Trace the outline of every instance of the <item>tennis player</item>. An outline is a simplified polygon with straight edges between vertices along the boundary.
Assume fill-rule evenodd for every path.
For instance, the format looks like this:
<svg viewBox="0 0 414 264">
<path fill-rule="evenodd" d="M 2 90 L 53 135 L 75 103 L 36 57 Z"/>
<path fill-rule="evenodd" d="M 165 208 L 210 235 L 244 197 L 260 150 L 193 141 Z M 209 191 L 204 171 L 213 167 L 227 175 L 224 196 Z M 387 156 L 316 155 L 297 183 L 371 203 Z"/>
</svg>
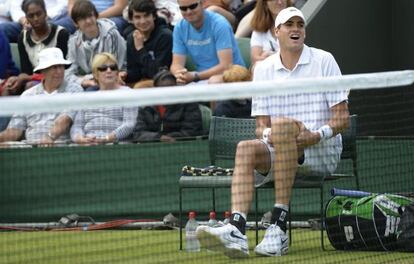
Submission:
<svg viewBox="0 0 414 264">
<path fill-rule="evenodd" d="M 296 174 L 312 175 L 313 172 L 330 174 L 335 170 L 342 151 L 341 132 L 349 126 L 349 114 L 347 102 L 347 90 L 333 92 L 325 91 L 310 93 L 256 97 L 252 101 L 252 116 L 256 116 L 256 134 L 258 139 L 239 142 L 237 147 L 232 185 L 232 216 L 229 224 L 219 227 L 199 226 L 196 232 L 202 246 L 211 250 L 220 250 L 230 257 L 247 257 L 249 254 L 247 237 L 245 231 L 247 215 L 253 196 L 255 183 L 259 185 L 269 181 L 274 181 L 275 191 L 275 201 L 272 213 L 272 221 L 262 241 L 255 248 L 256 254 L 267 256 L 281 256 L 288 252 L 288 237 L 286 233 L 286 224 L 292 188 Z M 255 66 L 253 81 L 278 80 L 334 76 L 339 76 L 342 72 L 331 53 L 304 45 L 306 21 L 301 11 L 292 6 L 281 11 L 276 18 L 274 31 L 280 45 L 280 50 Z"/>
</svg>

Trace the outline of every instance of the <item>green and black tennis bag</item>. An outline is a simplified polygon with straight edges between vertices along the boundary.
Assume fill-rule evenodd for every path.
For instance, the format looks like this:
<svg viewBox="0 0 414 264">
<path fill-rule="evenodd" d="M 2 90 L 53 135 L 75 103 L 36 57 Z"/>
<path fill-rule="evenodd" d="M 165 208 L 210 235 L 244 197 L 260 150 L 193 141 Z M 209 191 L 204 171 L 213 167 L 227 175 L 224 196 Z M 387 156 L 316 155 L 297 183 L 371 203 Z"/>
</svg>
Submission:
<svg viewBox="0 0 414 264">
<path fill-rule="evenodd" d="M 339 250 L 361 250 L 384 251 L 398 250 L 397 237 L 397 228 L 400 221 L 399 207 L 408 205 L 414 200 L 404 196 L 389 194 L 371 194 L 372 195 L 362 197 L 334 196 L 328 203 L 325 209 L 325 225 L 328 237 L 333 247 Z"/>
</svg>

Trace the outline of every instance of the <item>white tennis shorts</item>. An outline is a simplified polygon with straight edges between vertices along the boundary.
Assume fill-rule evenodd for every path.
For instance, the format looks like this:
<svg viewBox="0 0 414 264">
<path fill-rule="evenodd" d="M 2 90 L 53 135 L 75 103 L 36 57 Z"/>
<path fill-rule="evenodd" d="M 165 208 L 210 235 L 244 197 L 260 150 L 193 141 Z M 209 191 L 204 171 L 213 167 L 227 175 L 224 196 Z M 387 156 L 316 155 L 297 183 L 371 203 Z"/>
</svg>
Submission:
<svg viewBox="0 0 414 264">
<path fill-rule="evenodd" d="M 341 154 L 342 150 L 342 140 L 340 135 L 337 136 L 325 141 L 323 141 L 304 150 L 304 158 L 303 163 L 299 164 L 297 174 L 300 175 L 309 175 L 309 176 L 317 174 L 319 175 L 324 174 L 328 175 L 334 172 L 340 159 Z M 255 185 L 259 186 L 274 180 L 274 164 L 276 152 L 272 145 L 270 145 L 266 140 L 259 140 L 264 144 L 265 144 L 269 152 L 271 159 L 271 165 L 268 174 L 263 174 L 255 170 Z"/>
</svg>

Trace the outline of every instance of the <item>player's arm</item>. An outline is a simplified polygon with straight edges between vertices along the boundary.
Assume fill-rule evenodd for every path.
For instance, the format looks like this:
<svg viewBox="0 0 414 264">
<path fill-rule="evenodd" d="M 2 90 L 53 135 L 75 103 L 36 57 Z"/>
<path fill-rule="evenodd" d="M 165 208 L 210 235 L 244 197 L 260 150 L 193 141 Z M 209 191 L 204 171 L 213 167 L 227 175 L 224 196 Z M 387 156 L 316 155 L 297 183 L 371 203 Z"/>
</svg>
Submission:
<svg viewBox="0 0 414 264">
<path fill-rule="evenodd" d="M 330 108 L 331 113 L 331 117 L 327 125 L 332 129 L 332 136 L 334 136 L 342 132 L 348 128 L 349 127 L 350 117 L 348 107 L 348 105 L 346 101 L 342 101 L 341 103 L 337 104 Z"/>
<path fill-rule="evenodd" d="M 297 144 L 298 148 L 305 148 L 309 146 L 317 144 L 322 140 L 326 140 L 335 136 L 345 130 L 349 127 L 349 115 L 348 106 L 346 101 L 342 101 L 341 103 L 335 105 L 330 108 L 331 116 L 327 124 L 322 125 L 320 128 L 314 131 L 311 131 L 306 128 L 303 123 L 298 123 L 300 128 L 300 132 L 297 138 Z"/>
<path fill-rule="evenodd" d="M 256 116 L 256 138 L 258 139 L 262 139 L 263 135 L 263 131 L 267 128 L 270 128 L 271 125 L 270 116 Z"/>
</svg>

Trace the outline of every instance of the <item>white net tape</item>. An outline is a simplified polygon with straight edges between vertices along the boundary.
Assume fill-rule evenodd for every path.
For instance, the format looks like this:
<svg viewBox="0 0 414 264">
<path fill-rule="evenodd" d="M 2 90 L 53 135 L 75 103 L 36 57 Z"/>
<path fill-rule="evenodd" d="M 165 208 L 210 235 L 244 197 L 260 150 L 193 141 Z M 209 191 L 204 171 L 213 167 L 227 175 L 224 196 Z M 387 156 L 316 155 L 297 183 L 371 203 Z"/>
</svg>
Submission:
<svg viewBox="0 0 414 264">
<path fill-rule="evenodd" d="M 382 88 L 404 86 L 411 85 L 414 81 L 414 70 L 406 70 L 404 71 L 385 72 L 362 74 L 356 74 L 340 76 L 317 78 L 308 78 L 289 80 L 258 82 L 254 83 L 250 82 L 215 84 L 202 84 L 182 86 L 144 89 L 127 91 L 114 91 L 103 93 L 94 93 L 60 94 L 52 97 L 48 96 L 24 97 L 0 97 L 0 115 L 24 114 L 36 112 L 59 112 L 63 110 L 119 106 L 137 106 L 164 105 L 169 104 L 247 98 L 259 95 L 261 96 L 316 92 L 321 90 L 328 91 L 363 89 Z"/>
</svg>

